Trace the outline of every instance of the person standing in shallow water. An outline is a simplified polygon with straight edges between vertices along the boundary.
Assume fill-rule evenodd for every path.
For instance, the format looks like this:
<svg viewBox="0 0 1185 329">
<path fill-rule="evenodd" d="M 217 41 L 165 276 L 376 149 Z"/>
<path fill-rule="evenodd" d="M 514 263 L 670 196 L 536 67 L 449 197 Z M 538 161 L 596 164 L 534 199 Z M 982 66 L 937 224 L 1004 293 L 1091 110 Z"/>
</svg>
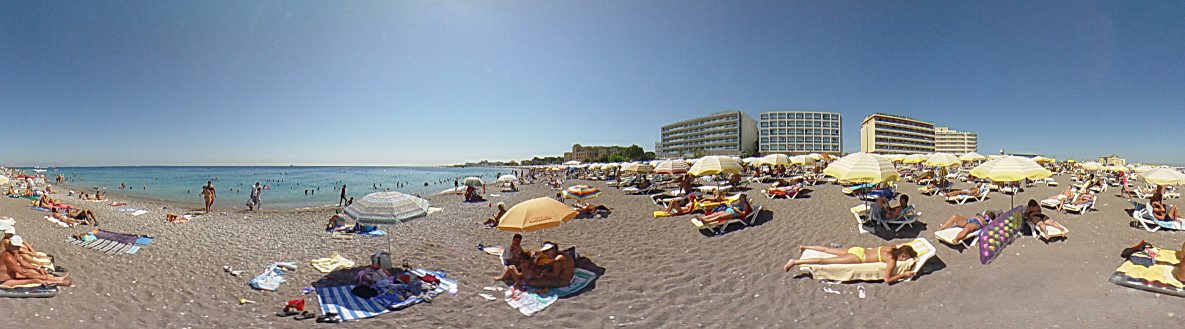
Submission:
<svg viewBox="0 0 1185 329">
<path fill-rule="evenodd" d="M 261 203 L 260 196 L 262 189 L 262 185 L 257 181 L 250 191 L 250 198 L 247 204 L 249 211 L 257 210 L 261 207 Z"/>
<path fill-rule="evenodd" d="M 339 203 L 339 207 L 343 206 L 345 205 L 347 200 L 346 193 L 346 185 L 344 184 L 342 185 Z"/>
<path fill-rule="evenodd" d="M 209 213 L 214 202 L 216 197 L 216 192 L 215 188 L 212 183 L 212 181 L 208 181 L 207 185 L 203 186 L 201 194 L 204 200 L 205 208 L 205 212 Z"/>
</svg>

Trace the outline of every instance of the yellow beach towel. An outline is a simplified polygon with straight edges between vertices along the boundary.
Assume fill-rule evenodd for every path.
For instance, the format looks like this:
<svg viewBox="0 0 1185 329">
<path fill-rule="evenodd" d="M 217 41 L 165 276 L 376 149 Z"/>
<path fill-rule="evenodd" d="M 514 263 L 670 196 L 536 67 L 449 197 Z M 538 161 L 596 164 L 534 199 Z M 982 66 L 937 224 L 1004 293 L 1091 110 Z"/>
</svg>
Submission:
<svg viewBox="0 0 1185 329">
<path fill-rule="evenodd" d="M 1174 266 L 1179 263 L 1176 257 L 1177 251 L 1165 249 L 1157 249 L 1157 255 L 1155 259 L 1158 263 L 1167 263 L 1172 265 L 1166 265 L 1158 264 L 1147 267 L 1135 264 L 1130 261 L 1125 261 L 1116 271 L 1136 279 L 1159 282 L 1178 288 L 1185 288 L 1184 284 L 1172 276 L 1171 272 Z"/>
<path fill-rule="evenodd" d="M 355 262 L 343 257 L 335 251 L 330 257 L 326 258 L 317 259 L 310 261 L 310 265 L 317 270 L 323 273 L 328 273 L 338 269 L 349 268 L 355 266 Z"/>
</svg>

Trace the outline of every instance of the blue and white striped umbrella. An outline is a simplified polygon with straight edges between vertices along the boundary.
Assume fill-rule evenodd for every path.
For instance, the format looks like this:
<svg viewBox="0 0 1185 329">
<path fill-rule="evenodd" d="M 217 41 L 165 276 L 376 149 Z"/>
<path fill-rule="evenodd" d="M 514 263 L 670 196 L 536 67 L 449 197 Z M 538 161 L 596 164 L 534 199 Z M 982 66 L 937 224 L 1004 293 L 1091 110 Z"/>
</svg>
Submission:
<svg viewBox="0 0 1185 329">
<path fill-rule="evenodd" d="M 394 224 L 408 221 L 417 218 L 425 216 L 430 205 L 429 201 L 414 196 L 396 192 L 379 192 L 369 194 L 344 209 L 344 217 L 355 220 L 364 224 Z"/>
</svg>

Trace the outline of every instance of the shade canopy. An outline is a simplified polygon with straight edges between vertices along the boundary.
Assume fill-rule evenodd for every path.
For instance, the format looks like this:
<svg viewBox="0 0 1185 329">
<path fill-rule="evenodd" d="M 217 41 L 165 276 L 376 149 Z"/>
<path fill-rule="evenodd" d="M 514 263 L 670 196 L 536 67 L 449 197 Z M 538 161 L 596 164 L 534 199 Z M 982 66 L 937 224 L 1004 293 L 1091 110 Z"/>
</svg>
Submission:
<svg viewBox="0 0 1185 329">
<path fill-rule="evenodd" d="M 865 183 L 878 183 L 888 181 L 895 181 L 900 178 L 893 163 L 887 158 L 877 155 L 863 152 L 859 152 L 848 155 L 833 162 L 824 169 L 824 174 L 836 177 L 838 179 L 852 182 Z"/>
<path fill-rule="evenodd" d="M 806 166 L 810 166 L 815 164 L 817 160 L 809 155 L 800 155 L 798 156 L 790 157 L 791 164 L 801 165 Z"/>
<path fill-rule="evenodd" d="M 924 163 L 928 158 L 928 156 L 924 154 L 910 154 L 903 158 L 902 162 L 909 164 Z"/>
<path fill-rule="evenodd" d="M 987 159 L 987 157 L 983 155 L 979 154 L 975 152 L 969 152 L 959 156 L 959 159 L 963 161 L 982 161 Z"/>
<path fill-rule="evenodd" d="M 787 155 L 783 154 L 770 154 L 761 158 L 757 161 L 757 165 L 761 165 L 778 166 L 778 165 L 787 166 L 791 164 L 790 159 Z"/>
<path fill-rule="evenodd" d="M 597 188 L 586 185 L 573 185 L 564 190 L 563 194 L 564 198 L 577 200 L 582 202 L 591 199 L 601 196 L 601 191 Z"/>
<path fill-rule="evenodd" d="M 511 207 L 499 222 L 497 228 L 502 231 L 523 232 L 530 232 L 559 226 L 578 215 L 576 211 L 563 203 L 547 197 L 542 197 L 522 202 Z"/>
<path fill-rule="evenodd" d="M 1000 158 L 987 161 L 971 170 L 970 174 L 976 177 L 984 178 L 999 182 L 1011 182 L 1020 181 L 1026 179 L 1043 179 L 1051 176 L 1052 172 L 1042 167 L 1031 159 L 1022 157 L 1012 156 L 1005 156 Z"/>
<path fill-rule="evenodd" d="M 511 175 L 504 175 L 500 177 L 499 176 L 498 181 L 503 182 L 517 182 L 518 180 L 517 176 Z"/>
<path fill-rule="evenodd" d="M 343 216 L 365 224 L 394 224 L 425 216 L 430 205 L 429 201 L 414 196 L 396 192 L 380 192 L 368 194 L 344 209 Z"/>
<path fill-rule="evenodd" d="M 707 156 L 697 160 L 695 164 L 691 166 L 688 172 L 695 176 L 701 176 L 723 174 L 739 173 L 743 170 L 739 163 L 731 158 L 723 156 Z"/>
<path fill-rule="evenodd" d="M 646 163 L 630 163 L 623 167 L 622 171 L 630 173 L 638 173 L 643 174 L 650 173 L 654 171 L 654 167 L 653 167 Z"/>
<path fill-rule="evenodd" d="M 462 182 L 463 185 L 468 186 L 475 187 L 479 187 L 484 185 L 484 181 L 477 177 L 466 177 Z"/>
<path fill-rule="evenodd" d="M 1155 168 L 1141 174 L 1146 182 L 1159 185 L 1185 185 L 1185 175 L 1171 168 L 1165 168 Z"/>
<path fill-rule="evenodd" d="M 686 161 L 680 160 L 669 160 L 661 163 L 655 168 L 654 172 L 661 174 L 680 174 L 687 173 L 690 169 L 691 166 L 686 163 Z"/>
<path fill-rule="evenodd" d="M 960 164 L 962 161 L 956 156 L 952 154 L 948 153 L 934 153 L 929 156 L 925 162 L 925 165 L 932 166 L 943 167 Z"/>
</svg>

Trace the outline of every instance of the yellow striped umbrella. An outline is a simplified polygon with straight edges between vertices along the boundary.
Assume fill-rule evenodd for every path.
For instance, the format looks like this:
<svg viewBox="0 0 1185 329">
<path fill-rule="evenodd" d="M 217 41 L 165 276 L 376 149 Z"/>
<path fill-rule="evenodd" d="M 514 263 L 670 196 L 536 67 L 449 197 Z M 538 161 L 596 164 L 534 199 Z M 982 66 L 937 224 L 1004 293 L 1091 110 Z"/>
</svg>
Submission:
<svg viewBox="0 0 1185 329">
<path fill-rule="evenodd" d="M 925 162 L 928 158 L 928 156 L 924 154 L 910 154 L 912 155 L 907 155 L 902 161 L 905 163 L 910 164 L 914 164 L 921 163 Z"/>
<path fill-rule="evenodd" d="M 1154 168 L 1142 174 L 1144 180 L 1150 183 L 1160 185 L 1181 185 L 1185 184 L 1185 175 L 1171 168 L 1165 168 Z"/>
<path fill-rule="evenodd" d="M 650 173 L 654 171 L 654 167 L 653 167 L 646 163 L 631 163 L 624 166 L 622 170 L 623 172 L 632 173 L 645 174 Z"/>
<path fill-rule="evenodd" d="M 804 166 L 815 165 L 816 159 L 808 155 L 801 155 L 799 156 L 794 156 L 789 159 L 792 164 L 802 165 Z"/>
<path fill-rule="evenodd" d="M 930 166 L 943 167 L 960 164 L 962 162 L 959 158 L 952 154 L 946 153 L 934 153 L 925 161 L 925 165 Z"/>
<path fill-rule="evenodd" d="M 982 161 L 987 159 L 987 157 L 982 155 L 975 152 L 971 152 L 959 156 L 960 160 L 969 162 L 974 161 Z"/>
<path fill-rule="evenodd" d="M 1104 168 L 1104 166 L 1097 162 L 1096 162 L 1091 161 L 1091 162 L 1080 163 L 1081 168 L 1085 169 L 1086 170 L 1100 170 Z"/>
<path fill-rule="evenodd" d="M 739 173 L 743 170 L 739 163 L 729 157 L 721 156 L 706 156 L 697 160 L 694 165 L 690 168 L 689 173 L 694 176 L 698 176 L 715 175 L 725 173 Z"/>
<path fill-rule="evenodd" d="M 841 180 L 859 183 L 876 183 L 899 180 L 899 176 L 893 163 L 888 159 L 878 155 L 863 152 L 859 152 L 848 155 L 833 162 L 823 170 L 824 174 L 829 175 Z"/>
<path fill-rule="evenodd" d="M 791 163 L 790 158 L 784 154 L 771 154 L 761 158 L 757 161 L 757 165 L 761 165 L 778 166 L 776 165 L 789 166 Z"/>
<path fill-rule="evenodd" d="M 551 198 L 543 197 L 525 201 L 513 206 L 504 214 L 497 227 L 499 230 L 517 232 L 530 232 L 559 226 L 575 217 L 579 214 L 570 207 Z"/>
<path fill-rule="evenodd" d="M 1109 165 L 1104 168 L 1105 170 L 1115 172 L 1126 172 L 1130 170 L 1126 167 L 1114 165 Z"/>
<path fill-rule="evenodd" d="M 987 161 L 971 170 L 970 174 L 976 177 L 985 178 L 998 182 L 1014 182 L 1026 179 L 1043 179 L 1051 176 L 1052 172 L 1042 167 L 1031 159 L 1027 158 L 1012 156 L 1006 156 L 993 160 Z"/>
</svg>

